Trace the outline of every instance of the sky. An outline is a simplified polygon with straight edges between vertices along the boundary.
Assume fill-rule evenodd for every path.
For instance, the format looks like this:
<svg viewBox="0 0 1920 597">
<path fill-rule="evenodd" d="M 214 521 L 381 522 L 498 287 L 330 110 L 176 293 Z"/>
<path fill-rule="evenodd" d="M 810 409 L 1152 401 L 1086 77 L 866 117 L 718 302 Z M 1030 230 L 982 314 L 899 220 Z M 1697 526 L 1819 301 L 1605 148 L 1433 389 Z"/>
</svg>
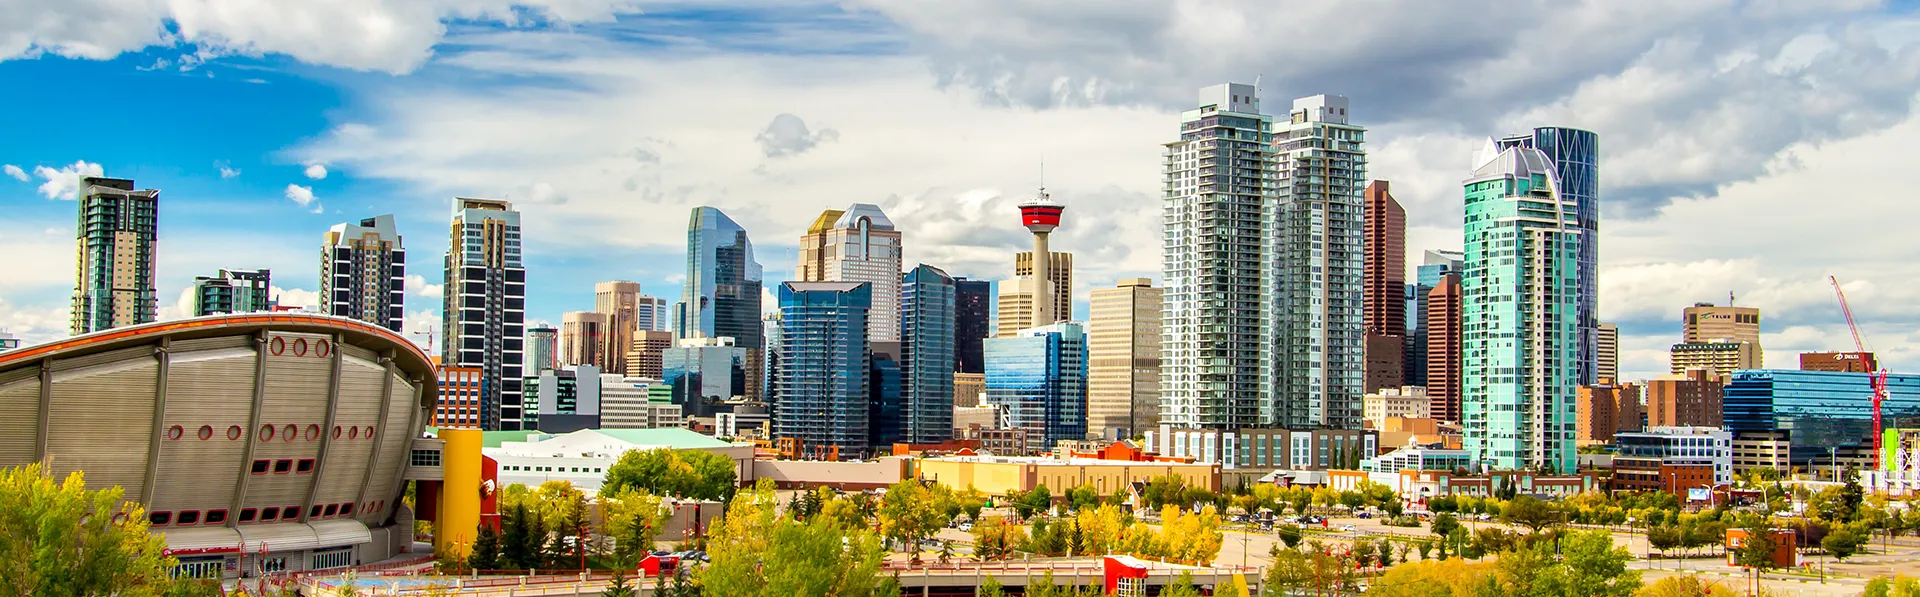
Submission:
<svg viewBox="0 0 1920 597">
<path fill-rule="evenodd" d="M 0 326 L 34 343 L 64 336 L 74 282 L 75 176 L 102 173 L 162 190 L 158 282 L 162 318 L 183 317 L 192 279 L 226 269 L 271 269 L 282 304 L 313 304 L 321 236 L 330 225 L 392 212 L 408 247 L 408 327 L 436 326 L 451 197 L 509 198 L 523 212 L 531 320 L 558 321 L 562 312 L 592 309 L 594 281 L 628 278 L 654 296 L 678 297 L 689 208 L 715 205 L 749 230 L 770 285 L 791 276 L 799 236 L 821 210 L 875 202 L 903 229 L 906 260 L 985 280 L 1011 276 L 1011 253 L 1030 244 L 1013 207 L 1043 186 L 1069 206 L 1053 246 L 1075 253 L 1078 316 L 1089 290 L 1127 277 L 1159 278 L 1161 144 L 1177 138 L 1180 114 L 1207 84 L 1257 81 L 1268 112 L 1321 92 L 1350 97 L 1354 122 L 1368 128 L 1369 177 L 1387 181 L 1408 212 L 1410 264 L 1425 250 L 1461 247 L 1461 182 L 1484 139 L 1551 125 L 1595 130 L 1601 138 L 1600 316 L 1621 326 L 1623 378 L 1664 374 L 1683 306 L 1703 301 L 1761 307 L 1767 365 L 1794 368 L 1798 351 L 1852 349 L 1828 276 L 1840 280 L 1868 342 L 1895 371 L 1920 371 L 1920 243 L 1913 243 L 1920 140 L 1920 9 L 1913 2 L 1752 0 L 1348 0 L 907 0 L 654 2 L 623 0 L 342 0 L 294 3 L 257 0 L 16 0 L 0 28 Z"/>
</svg>

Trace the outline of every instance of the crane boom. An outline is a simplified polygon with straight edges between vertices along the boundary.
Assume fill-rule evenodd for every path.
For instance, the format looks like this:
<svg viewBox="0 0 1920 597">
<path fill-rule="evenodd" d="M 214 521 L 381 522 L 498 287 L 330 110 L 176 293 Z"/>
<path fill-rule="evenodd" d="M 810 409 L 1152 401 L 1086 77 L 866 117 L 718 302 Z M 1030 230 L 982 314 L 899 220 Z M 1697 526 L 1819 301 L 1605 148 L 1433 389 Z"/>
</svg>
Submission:
<svg viewBox="0 0 1920 597">
<path fill-rule="evenodd" d="M 1869 372 L 1872 385 L 1872 416 L 1873 420 L 1871 441 L 1873 467 L 1877 470 L 1881 468 L 1882 434 L 1882 422 L 1881 405 L 1887 394 L 1887 373 L 1885 369 Z M 1854 319 L 1843 290 L 1836 276 L 1829 276 L 1830 281 L 1835 291 L 1840 307 L 1858 351 L 1864 355 L 1867 351 L 1866 345 Z"/>
</svg>

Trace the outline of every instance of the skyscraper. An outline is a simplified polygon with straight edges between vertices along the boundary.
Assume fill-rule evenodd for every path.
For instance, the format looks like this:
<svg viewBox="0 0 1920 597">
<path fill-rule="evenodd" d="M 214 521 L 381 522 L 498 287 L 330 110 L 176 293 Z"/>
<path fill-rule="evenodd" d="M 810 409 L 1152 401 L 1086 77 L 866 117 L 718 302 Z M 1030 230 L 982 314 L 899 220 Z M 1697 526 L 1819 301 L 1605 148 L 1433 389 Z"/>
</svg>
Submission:
<svg viewBox="0 0 1920 597">
<path fill-rule="evenodd" d="M 603 368 L 609 359 L 608 353 L 611 317 L 607 313 L 583 311 L 564 312 L 560 334 L 561 366 L 590 365 Z"/>
<path fill-rule="evenodd" d="M 1073 269 L 1074 271 L 1073 254 L 1069 252 L 1049 251 L 1048 266 L 1049 274 L 1046 289 L 1050 311 L 1048 315 L 1057 321 L 1071 320 L 1073 314 L 1072 305 L 1073 301 L 1072 292 L 1074 282 Z M 1033 280 L 1034 265 L 1033 252 L 1029 251 L 1015 252 L 1015 261 L 1014 274 L 1016 279 Z M 1030 294 L 1037 291 L 1027 286 L 1025 291 Z M 1027 321 L 1038 322 L 1045 318 L 1035 319 L 1030 317 Z M 1026 309 L 1034 309 L 1033 304 L 1027 304 Z M 1045 325 L 1043 322 L 1034 325 Z"/>
<path fill-rule="evenodd" d="M 679 339 L 676 345 L 664 352 L 660 380 L 670 388 L 670 400 L 681 408 L 685 417 L 710 417 L 721 410 L 721 402 L 744 396 L 750 377 L 758 377 L 750 366 L 748 349 L 737 346 L 732 337 Z"/>
<path fill-rule="evenodd" d="M 235 270 L 221 269 L 214 277 L 199 276 L 194 279 L 193 292 L 195 298 L 194 315 L 198 316 L 270 311 L 272 303 L 270 299 L 271 275 L 269 270 Z"/>
<path fill-rule="evenodd" d="M 528 329 L 526 343 L 526 356 L 524 367 L 526 373 L 536 375 L 542 370 L 559 368 L 559 330 L 546 325 L 541 325 Z"/>
<path fill-rule="evenodd" d="M 922 264 L 904 274 L 901 294 L 900 329 L 902 333 L 902 395 L 903 409 L 901 441 L 913 443 L 933 443 L 951 439 L 954 404 L 954 359 L 956 311 L 955 280 L 939 268 Z"/>
<path fill-rule="evenodd" d="M 76 235 L 78 258 L 77 278 L 71 308 L 71 333 L 76 335 L 150 322 L 156 319 L 158 305 L 155 290 L 158 190 L 135 190 L 134 180 L 97 177 L 80 177 L 78 191 L 79 205 Z"/>
<path fill-rule="evenodd" d="M 1440 275 L 1424 301 L 1427 325 L 1425 349 L 1425 381 L 1430 399 L 1431 418 L 1452 422 L 1461 422 L 1461 402 L 1464 338 L 1461 327 L 1463 302 L 1463 292 L 1460 272 L 1452 271 Z"/>
<path fill-rule="evenodd" d="M 1272 272 L 1267 281 L 1273 318 L 1268 349 L 1275 396 L 1263 409 L 1260 420 L 1276 422 L 1288 429 L 1359 429 L 1362 418 L 1364 355 L 1362 303 L 1364 231 L 1363 187 L 1367 178 L 1363 128 L 1349 123 L 1347 97 L 1317 95 L 1294 100 L 1289 122 L 1277 126 L 1273 140 L 1276 180 L 1266 263 Z"/>
<path fill-rule="evenodd" d="M 747 350 L 748 369 L 758 371 L 761 365 L 764 336 L 761 318 L 762 286 L 762 267 L 754 259 L 752 247 L 746 231 L 718 209 L 698 206 L 691 211 L 688 232 L 688 269 L 682 296 L 675 315 L 675 332 L 678 338 L 733 338 L 735 346 Z M 754 376 L 746 395 L 751 398 L 759 398 L 760 377 Z"/>
<path fill-rule="evenodd" d="M 1428 366 L 1429 332 L 1435 324 L 1429 320 L 1429 296 L 1447 273 L 1459 273 L 1464 255 L 1458 251 L 1427 250 L 1421 265 L 1417 266 L 1415 283 L 1409 286 L 1409 309 L 1408 320 L 1410 333 L 1404 366 L 1406 385 L 1423 386 L 1429 385 Z M 1449 312 L 1458 316 L 1458 309 Z M 1457 392 L 1454 396 L 1457 407 Z M 1457 330 L 1457 319 L 1454 323 Z"/>
<path fill-rule="evenodd" d="M 1092 290 L 1088 324 L 1088 433 L 1109 437 L 1118 430 L 1118 438 L 1130 438 L 1159 424 L 1163 289 L 1153 287 L 1149 278 L 1120 279 L 1115 287 Z"/>
<path fill-rule="evenodd" d="M 1079 323 L 1064 322 L 1025 330 L 1017 336 L 993 338 L 986 341 L 985 401 L 1004 411 L 1009 427 L 1026 430 L 1029 446 L 1053 446 L 1059 441 L 1085 439 L 1087 434 L 1086 353 L 1086 333 Z"/>
<path fill-rule="evenodd" d="M 659 380 L 663 374 L 663 362 L 664 354 L 675 345 L 672 332 L 645 330 L 637 332 L 634 342 L 627 351 L 628 370 L 623 373 L 627 377 Z"/>
<path fill-rule="evenodd" d="M 1600 323 L 1596 331 L 1596 374 L 1601 383 L 1618 383 L 1618 327 L 1612 323 Z"/>
<path fill-rule="evenodd" d="M 954 371 L 958 373 L 979 374 L 983 372 L 982 341 L 991 334 L 992 321 L 990 313 L 994 294 L 991 281 L 956 278 L 955 366 Z"/>
<path fill-rule="evenodd" d="M 605 361 L 598 364 L 606 371 L 624 373 L 627 369 L 626 355 L 633 343 L 638 327 L 640 303 L 640 284 L 629 281 L 608 281 L 595 284 L 595 311 L 607 315 L 601 351 Z"/>
<path fill-rule="evenodd" d="M 1760 369 L 1764 367 L 1764 353 L 1760 343 L 1761 313 L 1757 307 L 1716 306 L 1711 303 L 1701 302 L 1683 310 L 1683 344 L 1731 344 L 1737 347 L 1729 351 L 1736 354 L 1728 364 L 1732 366 L 1718 371 L 1724 377 L 1736 369 Z M 1678 356 L 1684 351 L 1697 355 L 1705 349 L 1683 351 L 1676 346 L 1672 353 L 1675 357 L 1673 374 L 1683 373 L 1685 369 L 1681 362 L 1700 360 Z"/>
<path fill-rule="evenodd" d="M 1015 337 L 1020 330 L 1045 324 L 1039 322 L 1049 318 L 1060 319 L 1071 314 L 1072 254 L 1064 252 L 1049 252 L 1048 269 L 1052 274 L 1044 287 L 1033 276 L 1032 252 L 1020 252 L 1015 254 L 1015 277 L 1000 282 L 997 288 L 996 304 L 995 337 Z M 1045 293 L 1048 297 L 1043 306 L 1036 298 Z M 1042 307 L 1050 314 L 1040 313 Z"/>
<path fill-rule="evenodd" d="M 877 205 L 856 202 L 845 210 L 828 210 L 819 217 L 801 240 L 802 259 L 796 268 L 795 281 L 829 281 L 868 282 L 872 285 L 873 309 L 876 313 L 894 314 L 900 311 L 902 256 L 902 235 Z M 895 342 L 900 340 L 900 321 L 889 316 L 868 318 L 869 336 L 873 342 Z M 838 213 L 831 222 L 827 224 L 828 216 Z"/>
<path fill-rule="evenodd" d="M 1259 425 L 1271 396 L 1272 372 L 1264 345 L 1270 304 L 1266 277 L 1265 228 L 1273 191 L 1272 118 L 1261 113 L 1253 85 L 1223 84 L 1200 89 L 1197 108 L 1183 112 L 1179 140 L 1164 145 L 1163 222 L 1164 337 L 1161 423 L 1178 427 L 1239 428 Z"/>
<path fill-rule="evenodd" d="M 450 246 L 445 258 L 443 318 L 443 363 L 450 365 L 482 368 L 480 427 L 487 430 L 521 430 L 524 408 L 522 400 L 526 272 L 522 265 L 520 215 L 507 200 L 454 198 Z"/>
<path fill-rule="evenodd" d="M 869 447 L 869 419 L 871 347 L 866 335 L 871 299 L 871 286 L 863 282 L 788 282 L 781 285 L 779 296 L 782 326 L 779 395 L 775 398 L 774 437 L 800 440 L 803 454 L 824 460 L 861 457 Z"/>
<path fill-rule="evenodd" d="M 671 315 L 669 303 L 664 299 L 647 295 L 639 295 L 636 301 L 636 330 L 641 331 L 670 331 Z"/>
<path fill-rule="evenodd" d="M 1576 220 L 1573 227 L 1579 231 L 1575 291 L 1577 307 L 1574 316 L 1578 336 L 1577 349 L 1581 384 L 1593 384 L 1597 375 L 1598 233 L 1599 207 L 1598 137 L 1594 132 L 1562 127 L 1538 127 L 1529 135 L 1520 135 L 1500 140 L 1499 149 L 1515 146 L 1531 147 L 1542 152 L 1560 178 L 1560 194 L 1573 204 Z"/>
<path fill-rule="evenodd" d="M 319 301 L 321 312 L 371 323 L 404 334 L 405 298 L 406 254 L 392 214 L 359 220 L 359 224 L 343 223 L 332 226 L 323 238 Z M 443 291 L 452 294 L 450 286 Z M 447 335 L 455 330 L 444 330 Z"/>
<path fill-rule="evenodd" d="M 1542 468 L 1563 472 L 1574 471 L 1574 398 L 1583 376 L 1579 305 L 1579 261 L 1582 234 L 1576 201 L 1561 192 L 1561 177 L 1552 160 L 1539 150 L 1517 144 L 1500 149 L 1491 138 L 1475 159 L 1476 168 L 1465 182 L 1465 265 L 1462 277 L 1464 352 L 1462 401 L 1464 446 L 1479 461 L 1498 469 Z"/>
<path fill-rule="evenodd" d="M 1406 216 L 1404 208 L 1389 193 L 1389 181 L 1377 180 L 1365 186 L 1364 295 L 1363 327 L 1370 333 L 1401 336 L 1407 328 L 1404 295 L 1406 260 Z"/>
<path fill-rule="evenodd" d="M 1070 273 L 1063 283 L 1056 277 L 1049 242 L 1050 233 L 1059 227 L 1065 205 L 1051 198 L 1043 186 L 1035 197 L 1019 205 L 1022 224 L 1031 232 L 1034 248 L 1028 259 L 1031 268 L 1026 276 L 1035 281 L 1032 292 L 1033 326 L 1040 326 L 1071 319 L 1071 282 Z M 1015 276 L 1020 277 L 1020 257 L 1016 255 Z M 1066 299 L 1066 308 L 1060 308 L 1062 298 Z M 1070 261 L 1065 270 L 1071 272 Z"/>
</svg>

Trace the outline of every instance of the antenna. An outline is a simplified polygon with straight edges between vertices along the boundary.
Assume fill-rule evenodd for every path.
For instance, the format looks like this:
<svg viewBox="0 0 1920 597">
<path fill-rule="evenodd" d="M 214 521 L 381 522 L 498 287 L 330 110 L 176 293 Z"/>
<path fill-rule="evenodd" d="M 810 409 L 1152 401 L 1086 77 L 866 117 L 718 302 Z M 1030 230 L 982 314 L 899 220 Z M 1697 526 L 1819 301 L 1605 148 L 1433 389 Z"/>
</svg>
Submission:
<svg viewBox="0 0 1920 597">
<path fill-rule="evenodd" d="M 1729 293 L 1729 300 L 1728 302 L 1729 306 L 1733 306 L 1735 303 L 1735 293 L 1730 290 Z"/>
</svg>

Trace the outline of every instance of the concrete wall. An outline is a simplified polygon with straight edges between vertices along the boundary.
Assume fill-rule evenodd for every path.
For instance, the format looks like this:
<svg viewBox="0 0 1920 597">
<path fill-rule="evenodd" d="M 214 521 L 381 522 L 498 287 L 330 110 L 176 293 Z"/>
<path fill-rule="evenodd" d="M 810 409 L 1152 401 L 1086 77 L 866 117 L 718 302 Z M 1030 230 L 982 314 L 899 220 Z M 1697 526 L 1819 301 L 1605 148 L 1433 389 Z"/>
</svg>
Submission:
<svg viewBox="0 0 1920 597">
<path fill-rule="evenodd" d="M 808 461 L 786 460 L 757 460 L 752 463 L 752 478 L 771 478 L 779 487 L 814 486 L 826 486 L 844 489 L 863 489 L 889 486 L 907 477 L 909 459 L 900 458 L 883 458 L 875 461 L 861 462 Z"/>
</svg>

